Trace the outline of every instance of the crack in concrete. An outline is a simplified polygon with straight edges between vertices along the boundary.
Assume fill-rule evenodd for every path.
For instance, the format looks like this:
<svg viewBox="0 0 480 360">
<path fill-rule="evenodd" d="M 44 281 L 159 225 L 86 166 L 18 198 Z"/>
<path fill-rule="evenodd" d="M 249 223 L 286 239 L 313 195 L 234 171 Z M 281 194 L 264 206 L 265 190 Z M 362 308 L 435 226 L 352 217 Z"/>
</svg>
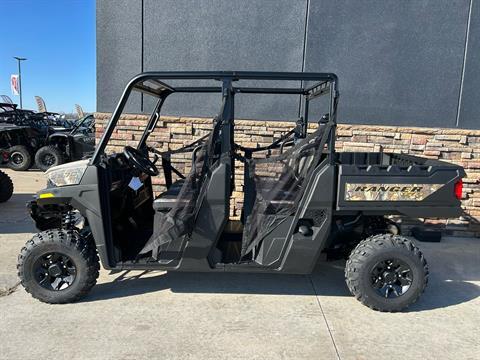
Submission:
<svg viewBox="0 0 480 360">
<path fill-rule="evenodd" d="M 338 360 L 342 360 L 341 359 L 336 343 L 329 325 L 322 307 L 319 297 L 312 279 L 310 275 L 307 275 L 308 278 L 312 287 L 314 294 L 316 298 L 326 326 L 328 331 L 334 348 L 336 353 L 337 357 Z"/>
<path fill-rule="evenodd" d="M 0 297 L 5 297 L 9 295 L 10 295 L 15 292 L 21 283 L 19 282 L 16 283 L 16 284 L 12 286 L 5 289 L 0 289 Z"/>
</svg>

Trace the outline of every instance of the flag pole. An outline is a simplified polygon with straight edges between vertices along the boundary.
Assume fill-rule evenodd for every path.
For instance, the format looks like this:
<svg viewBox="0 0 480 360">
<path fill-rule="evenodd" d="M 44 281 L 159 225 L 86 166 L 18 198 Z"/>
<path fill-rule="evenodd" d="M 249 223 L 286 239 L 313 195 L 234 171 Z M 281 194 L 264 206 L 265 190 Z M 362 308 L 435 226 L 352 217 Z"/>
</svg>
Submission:
<svg viewBox="0 0 480 360">
<path fill-rule="evenodd" d="M 19 87 L 20 105 L 20 109 L 24 108 L 23 107 L 22 100 L 22 87 L 21 78 L 22 80 L 21 73 L 21 61 L 28 60 L 25 58 L 17 57 L 13 57 L 18 61 L 18 69 L 19 83 Z"/>
</svg>

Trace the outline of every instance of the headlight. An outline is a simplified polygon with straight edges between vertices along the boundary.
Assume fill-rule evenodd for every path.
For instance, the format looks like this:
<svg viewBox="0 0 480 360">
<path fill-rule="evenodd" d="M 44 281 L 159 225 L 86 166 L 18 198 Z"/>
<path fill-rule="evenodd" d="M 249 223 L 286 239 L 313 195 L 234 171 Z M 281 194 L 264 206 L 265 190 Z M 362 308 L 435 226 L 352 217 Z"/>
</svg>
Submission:
<svg viewBox="0 0 480 360">
<path fill-rule="evenodd" d="M 79 184 L 88 165 L 88 160 L 82 160 L 66 164 L 57 166 L 51 168 L 46 171 L 47 183 L 47 187 L 53 186 L 56 187 Z"/>
</svg>

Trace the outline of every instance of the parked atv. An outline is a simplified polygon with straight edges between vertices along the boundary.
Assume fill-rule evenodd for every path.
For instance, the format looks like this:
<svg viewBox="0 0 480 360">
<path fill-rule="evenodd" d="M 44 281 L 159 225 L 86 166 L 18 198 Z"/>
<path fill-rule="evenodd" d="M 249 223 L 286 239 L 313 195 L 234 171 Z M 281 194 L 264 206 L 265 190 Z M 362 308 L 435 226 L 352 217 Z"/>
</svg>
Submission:
<svg viewBox="0 0 480 360">
<path fill-rule="evenodd" d="M 23 125 L 23 121 L 31 115 L 35 114 L 33 110 L 18 109 L 17 105 L 12 102 L 11 98 L 5 95 L 0 95 L 0 123 L 7 123 L 19 125 Z"/>
<path fill-rule="evenodd" d="M 99 273 L 99 257 L 105 269 L 225 272 L 310 273 L 322 254 L 353 238 L 357 238 L 346 264 L 345 276 L 349 291 L 364 304 L 379 311 L 399 311 L 416 301 L 427 286 L 428 269 L 425 257 L 413 241 L 398 234 L 382 216 L 400 214 L 415 217 L 457 217 L 462 213 L 461 206 L 463 167 L 445 162 L 400 154 L 352 152 L 339 153 L 335 152 L 335 138 L 338 95 L 337 76 L 331 73 L 217 72 L 149 72 L 138 75 L 129 82 L 108 124 L 92 158 L 50 168 L 46 173 L 48 184 L 29 205 L 32 218 L 45 230 L 33 236 L 21 250 L 18 260 L 18 273 L 25 290 L 41 301 L 52 303 L 68 303 L 84 297 L 95 284 Z M 235 103 L 244 93 L 300 98 L 303 112 L 297 129 L 288 132 L 268 146 L 251 148 L 235 142 L 235 111 L 242 103 Z M 218 93 L 222 100 L 219 113 L 212 121 L 211 132 L 183 148 L 164 152 L 159 151 L 149 137 L 156 128 L 165 99 L 183 93 Z M 126 146 L 122 152 L 111 154 L 107 147 L 127 101 L 134 90 L 157 99 L 157 104 L 135 147 Z M 235 188 L 235 161 L 244 164 L 244 199 L 241 220 L 230 220 L 230 199 Z M 151 179 L 160 175 L 159 164 L 167 190 L 154 197 Z M 175 156 L 191 157 L 191 165 L 183 172 L 176 168 Z M 325 116 L 313 116 L 311 110 L 326 103 Z M 191 84 L 205 79 L 216 85 L 212 86 Z M 311 133 L 307 131 L 307 124 L 315 120 L 317 124 Z M 347 232 L 357 236 L 338 236 Z"/>
<path fill-rule="evenodd" d="M 93 115 L 88 115 L 76 122 L 73 128 L 70 132 L 57 132 L 49 135 L 45 146 L 41 147 L 36 153 L 35 158 L 35 164 L 40 170 L 45 171 L 51 167 L 59 165 L 68 162 L 81 159 L 92 155 L 95 147 L 95 132 Z"/>
<path fill-rule="evenodd" d="M 9 150 L 10 154 L 10 161 L 8 166 L 14 170 L 21 171 L 29 169 L 33 163 L 37 151 L 46 144 L 50 136 L 54 133 L 60 133 L 68 131 L 64 126 L 58 126 L 58 121 L 51 117 L 51 113 L 34 113 L 34 111 L 18 109 L 16 104 L 13 104 L 9 98 L 3 95 L 4 103 L 0 103 L 0 146 Z"/>
<path fill-rule="evenodd" d="M 4 123 L 0 123 L 0 148 L 7 149 L 9 156 L 9 160 L 7 166 L 14 170 L 21 171 L 29 169 L 33 163 L 34 154 L 39 147 L 44 143 L 43 136 L 36 130 L 30 127 L 23 126 L 19 126 L 12 124 Z"/>
</svg>

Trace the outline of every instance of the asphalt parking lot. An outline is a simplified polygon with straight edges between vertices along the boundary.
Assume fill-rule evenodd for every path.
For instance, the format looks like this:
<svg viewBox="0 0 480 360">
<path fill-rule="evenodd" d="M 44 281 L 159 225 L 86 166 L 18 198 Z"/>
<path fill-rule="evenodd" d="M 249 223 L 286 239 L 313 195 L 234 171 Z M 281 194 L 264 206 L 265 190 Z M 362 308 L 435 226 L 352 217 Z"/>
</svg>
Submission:
<svg viewBox="0 0 480 360">
<path fill-rule="evenodd" d="M 430 265 L 430 281 L 425 294 L 407 312 L 391 314 L 375 312 L 363 306 L 350 295 L 343 280 L 343 261 L 319 263 L 312 276 L 259 275 L 251 274 L 198 274 L 151 272 L 101 272 L 98 283 L 87 298 L 78 303 L 65 305 L 47 305 L 33 299 L 17 284 L 16 259 L 18 252 L 35 230 L 26 212 L 25 202 L 46 183 L 40 171 L 14 172 L 7 170 L 15 183 L 15 194 L 9 202 L 0 205 L 0 359 L 7 359 L 238 359 L 480 359 L 480 239 L 464 238 L 444 238 L 440 244 L 420 243 Z"/>
</svg>

